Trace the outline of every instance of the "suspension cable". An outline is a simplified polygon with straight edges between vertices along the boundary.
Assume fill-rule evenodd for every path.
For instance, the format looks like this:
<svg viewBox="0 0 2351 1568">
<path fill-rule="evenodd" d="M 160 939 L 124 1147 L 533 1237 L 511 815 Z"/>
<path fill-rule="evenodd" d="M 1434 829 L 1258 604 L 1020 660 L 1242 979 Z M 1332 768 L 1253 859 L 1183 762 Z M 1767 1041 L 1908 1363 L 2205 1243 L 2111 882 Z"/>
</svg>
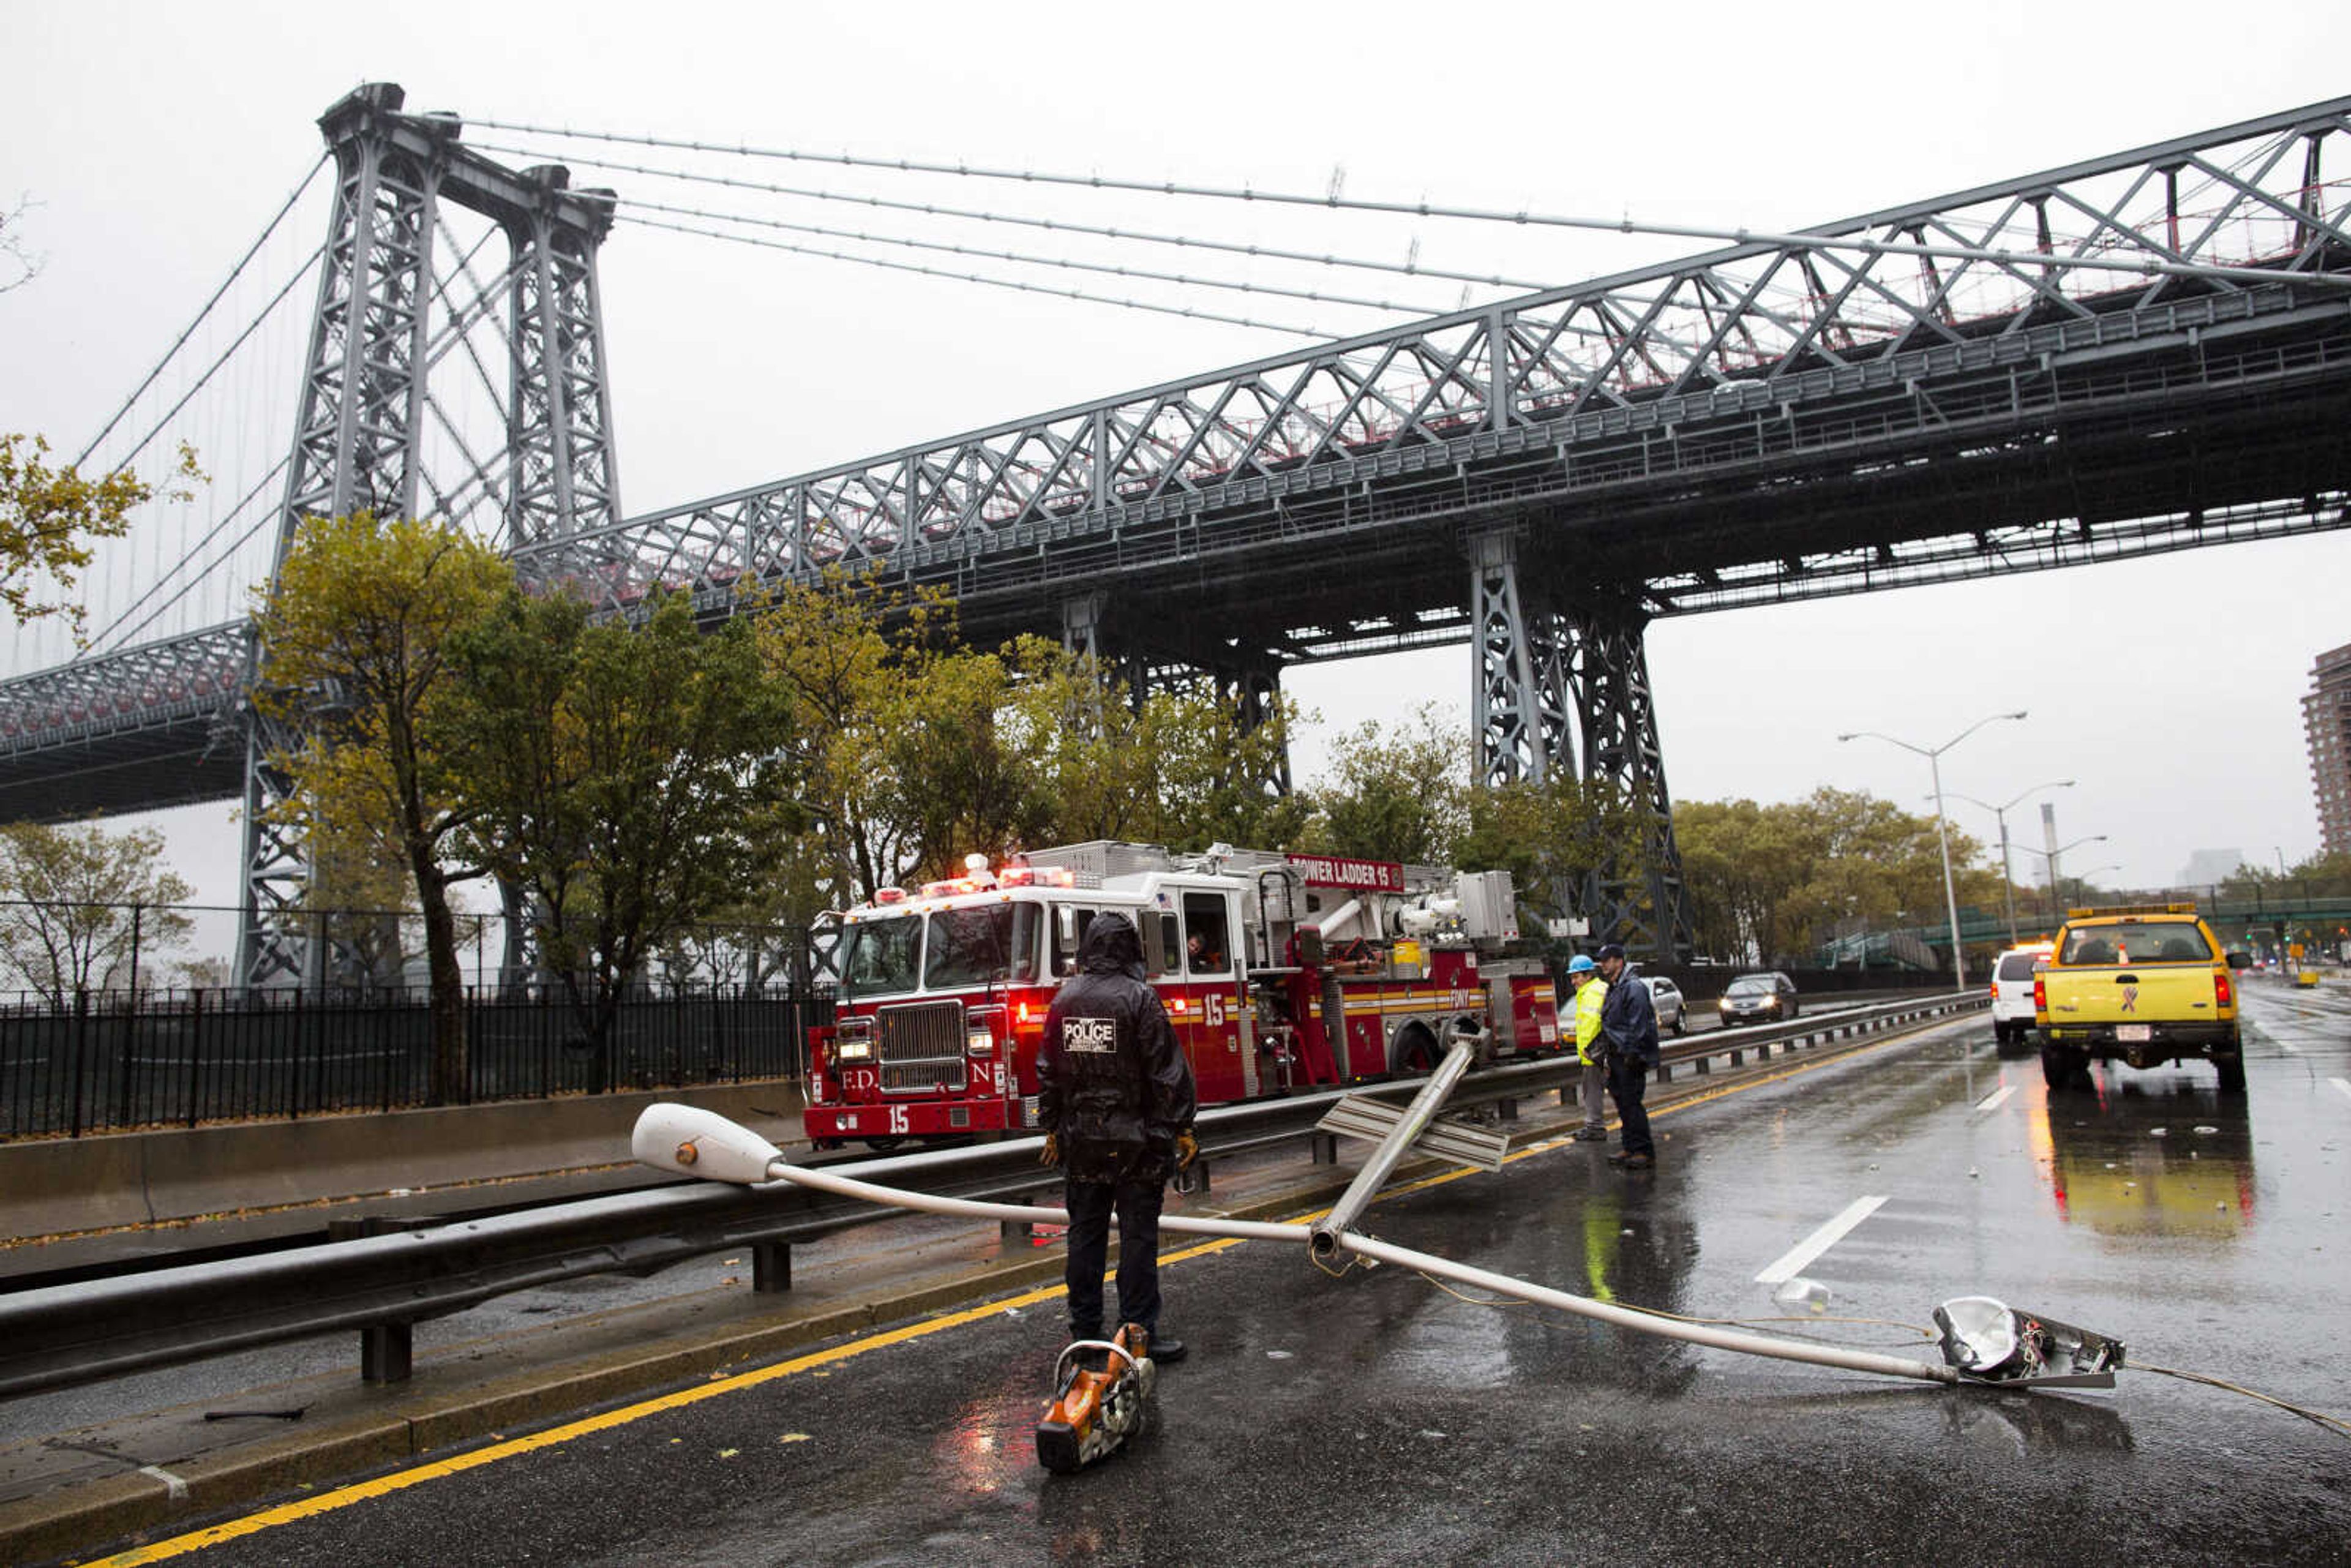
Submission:
<svg viewBox="0 0 2351 1568">
<path fill-rule="evenodd" d="M 1302 262 L 1320 266 L 1385 271 L 1400 275 L 1530 291 L 1553 287 L 1550 283 L 1423 266 L 1410 259 L 1401 263 L 1322 253 L 1301 252 L 1257 245 L 1070 222 L 1057 219 L 898 200 L 814 187 L 800 187 L 575 155 L 568 161 L 592 168 L 813 200 L 843 203 L 882 209 L 1043 229 L 1049 231 L 1235 254 L 1262 259 Z M 476 150 L 536 159 L 542 155 L 528 148 L 483 143 Z M 627 207 L 685 213 L 691 215 L 718 215 L 629 199 Z"/>
<path fill-rule="evenodd" d="M 1335 189 L 1322 195 L 1114 177 L 859 156 L 847 152 L 823 153 L 626 133 L 576 130 L 484 118 L 475 124 L 502 131 L 682 151 L 1073 187 L 1504 224 L 1804 249 L 1857 249 L 1870 255 L 1984 261 L 2009 266 L 2065 267 L 2273 283 L 2288 280 L 2351 288 L 2351 273 L 2301 272 L 2120 256 L 2095 256 L 1883 239 L 1863 233 L 1787 232 L 1607 218 L 1442 205 L 1426 202 L 1383 202 L 1342 196 Z"/>
<path fill-rule="evenodd" d="M 1447 314 L 1447 308 L 1432 309 L 1415 304 L 1175 274 L 1007 251 L 998 251 L 797 223 L 780 219 L 630 199 L 622 209 L 621 219 L 695 235 L 711 235 L 709 230 L 676 225 L 660 225 L 634 214 L 652 212 L 1003 260 L 1029 265 L 1094 271 L 1143 279 L 1270 294 L 1316 302 L 1405 312 L 1421 317 Z M 1447 280 L 1458 278 L 1531 290 L 1538 286 L 1513 279 L 1453 273 L 1369 261 L 1339 262 L 1301 253 L 1270 251 L 1262 247 L 1155 235 L 1061 224 L 1051 220 L 1010 218 L 1002 220 L 1069 232 L 1105 235 L 1275 257 L 1370 267 Z M 1569 335 L 1613 342 L 1611 335 L 1603 329 L 1572 322 L 1562 327 Z M 920 204 L 874 203 L 952 215 L 962 214 Z M 1657 298 L 1626 293 L 1614 297 L 1639 305 L 1657 305 Z M 1659 331 L 1660 340 L 1688 351 L 1687 342 Z M 721 180 L 721 183 L 762 189 L 754 183 Z M 498 148 L 494 150 L 529 157 L 528 150 Z M 596 168 L 614 167 L 583 159 Z M 722 234 L 711 237 L 740 238 Z"/>
<path fill-rule="evenodd" d="M 322 242 L 297 268 L 260 310 L 164 413 L 161 415 L 125 455 L 122 465 L 127 466 L 167 427 L 172 420 L 204 388 L 227 361 L 269 318 L 297 285 L 303 281 L 324 254 L 327 246 Z"/>
<path fill-rule="evenodd" d="M 755 235 L 733 234 L 649 218 L 632 217 L 623 213 L 621 222 L 739 244 L 856 263 L 872 267 L 981 284 L 1008 289 L 1173 315 L 1196 320 L 1280 331 L 1320 340 L 1334 336 L 1317 328 L 1292 326 L 1194 308 L 1091 293 L 1076 288 L 1061 288 L 867 256 Z"/>
<path fill-rule="evenodd" d="M 476 284 L 477 293 L 464 308 L 454 310 L 427 344 L 425 361 L 427 368 L 438 362 L 456 343 L 464 343 L 472 354 L 468 330 L 475 320 L 488 312 L 498 290 L 514 275 L 512 265 L 486 285 Z M 126 630 L 125 640 L 141 631 L 199 588 L 212 571 L 233 558 L 274 516 L 264 512 L 214 559 L 183 580 L 178 587 Z M 245 512 L 259 495 L 282 475 L 293 461 L 290 451 L 184 552 L 190 557 L 214 544 Z M 78 663 L 93 653 L 181 574 L 176 570 L 158 578 L 67 662 Z M 298 273 L 228 351 L 232 352 L 256 329 L 301 275 Z M 473 258 L 496 231 L 492 229 L 459 259 L 458 269 L 468 268 Z M 436 297 L 448 303 L 447 280 L 436 280 Z M 474 456 L 452 427 L 451 436 L 469 461 Z M 205 374 L 206 381 L 228 357 L 226 351 Z M 200 381 L 180 402 L 183 405 L 204 383 Z M 320 257 L 324 246 L 305 263 L 305 270 Z M 475 369 L 488 385 L 487 373 L 475 357 Z M 475 460 L 477 473 L 486 465 Z M 467 271 L 466 282 L 477 283 Z"/>
<path fill-rule="evenodd" d="M 332 156 L 323 152 L 205 304 L 116 413 L 91 440 L 76 459 L 74 466 L 78 469 L 153 382 L 235 282 Z M 275 299 L 263 314 L 275 306 Z"/>
<path fill-rule="evenodd" d="M 635 201 L 631 208 L 856 241 L 1041 267 L 1103 273 L 1134 279 L 1258 293 L 1318 303 L 1357 307 L 1423 316 L 1444 313 L 1416 304 L 1291 288 L 1280 286 L 1198 277 L 1010 251 L 997 250 L 790 222 L 784 220 Z"/>
<path fill-rule="evenodd" d="M 266 510 L 211 560 L 195 570 L 172 594 L 153 606 L 140 621 L 129 626 L 120 646 L 127 645 L 130 640 L 203 584 L 215 569 L 234 557 L 274 516 Z M 273 486 L 293 461 L 289 451 L 187 552 L 191 555 L 214 542 L 263 491 Z M 163 589 L 176 572 L 160 579 L 67 661 L 76 664 L 102 652 L 99 645 L 123 625 L 130 616 Z"/>
</svg>

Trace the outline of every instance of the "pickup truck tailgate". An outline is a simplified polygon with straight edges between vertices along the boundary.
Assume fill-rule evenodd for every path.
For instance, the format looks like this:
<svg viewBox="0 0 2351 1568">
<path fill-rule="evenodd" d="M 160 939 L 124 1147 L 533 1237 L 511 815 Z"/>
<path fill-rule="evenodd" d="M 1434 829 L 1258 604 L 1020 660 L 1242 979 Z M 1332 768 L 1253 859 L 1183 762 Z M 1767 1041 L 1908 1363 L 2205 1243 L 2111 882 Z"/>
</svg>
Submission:
<svg viewBox="0 0 2351 1568">
<path fill-rule="evenodd" d="M 2141 963 L 2069 967 L 2046 974 L 2051 1022 L 2063 1025 L 2214 1020 L 2221 1016 L 2216 1002 L 2215 970 L 2210 961 L 2198 963 Z"/>
</svg>

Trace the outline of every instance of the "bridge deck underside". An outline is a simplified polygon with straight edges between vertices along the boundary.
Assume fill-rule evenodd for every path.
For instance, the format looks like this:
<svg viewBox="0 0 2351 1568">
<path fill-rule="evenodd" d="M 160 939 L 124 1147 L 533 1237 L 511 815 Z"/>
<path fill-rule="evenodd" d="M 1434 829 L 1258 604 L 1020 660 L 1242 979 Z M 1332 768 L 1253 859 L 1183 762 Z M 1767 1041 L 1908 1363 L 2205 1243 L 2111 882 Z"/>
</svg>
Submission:
<svg viewBox="0 0 2351 1568">
<path fill-rule="evenodd" d="M 1553 446 L 1535 428 L 1518 452 L 1461 459 L 1375 485 L 1298 486 L 1276 496 L 1149 526 L 1069 537 L 1045 549 L 907 565 L 906 576 L 950 587 L 974 640 L 1057 630 L 1059 598 L 1085 589 L 1109 590 L 1113 613 L 1178 651 L 1238 646 L 1300 662 L 1467 639 L 1469 533 L 1495 527 L 1521 532 L 1520 570 L 1530 582 L 1579 598 L 1613 590 L 1658 617 L 2039 569 L 2340 527 L 2351 457 L 2351 337 L 2339 321 L 2326 335 L 2234 344 L 2231 374 L 2215 377 L 2206 347 L 2186 343 L 2110 368 L 2004 369 L 1993 376 L 1851 400 L 1796 415 L 1630 434 L 1613 449 Z"/>
<path fill-rule="evenodd" d="M 1468 535 L 1495 527 L 1520 530 L 1525 580 L 1580 599 L 1613 590 L 1658 617 L 2096 561 L 2345 526 L 2344 492 L 2351 489 L 2351 313 L 2331 296 L 2199 320 L 2173 303 L 2146 320 L 2108 319 L 2072 350 L 2022 332 L 2013 343 L 1976 344 L 1915 375 L 1894 361 L 1783 378 L 1784 402 L 1734 408 L 1724 393 L 1579 424 L 1573 415 L 1473 432 L 1416 449 L 1350 455 L 1183 498 L 1022 520 L 989 534 L 900 545 L 886 559 L 889 578 L 945 587 L 960 601 L 967 637 L 987 643 L 1023 631 L 1058 637 L 1064 599 L 1098 591 L 1142 649 L 1202 665 L 1310 661 L 1468 638 Z M 132 700 L 112 720 L 45 724 L 34 679 L 0 687 L 0 820 L 137 809 L 240 794 L 242 753 L 214 743 L 211 721 L 227 699 L 150 712 Z M 732 591 L 703 588 L 702 602 L 723 613 Z"/>
</svg>

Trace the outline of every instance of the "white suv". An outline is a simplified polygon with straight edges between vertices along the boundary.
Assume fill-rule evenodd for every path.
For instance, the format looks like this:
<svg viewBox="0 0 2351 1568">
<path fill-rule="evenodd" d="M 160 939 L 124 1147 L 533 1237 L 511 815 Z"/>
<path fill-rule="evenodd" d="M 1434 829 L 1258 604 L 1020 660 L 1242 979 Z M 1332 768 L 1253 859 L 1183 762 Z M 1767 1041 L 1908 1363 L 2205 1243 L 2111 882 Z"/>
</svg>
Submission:
<svg viewBox="0 0 2351 1568">
<path fill-rule="evenodd" d="M 1676 982 L 1667 977 L 1637 977 L 1649 992 L 1660 1031 L 1680 1036 L 1687 1032 L 1685 999 Z"/>
<path fill-rule="evenodd" d="M 2025 1044 L 2035 1030 L 2034 981 L 2036 968 L 2053 951 L 2051 943 L 2026 944 L 2002 951 L 1995 962 L 1991 988 L 1992 1019 L 1998 1045 Z"/>
</svg>

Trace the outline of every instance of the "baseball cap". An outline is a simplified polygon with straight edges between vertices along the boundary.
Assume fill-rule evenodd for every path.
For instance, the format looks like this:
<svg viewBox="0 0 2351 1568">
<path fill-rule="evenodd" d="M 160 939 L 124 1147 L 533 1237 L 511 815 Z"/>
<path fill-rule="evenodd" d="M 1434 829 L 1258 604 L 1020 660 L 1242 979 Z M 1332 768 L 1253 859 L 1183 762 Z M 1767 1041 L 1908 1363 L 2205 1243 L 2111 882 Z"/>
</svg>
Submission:
<svg viewBox="0 0 2351 1568">
<path fill-rule="evenodd" d="M 1620 944 L 1612 943 L 1604 946 L 1598 951 L 1597 957 L 1602 960 L 1612 958 L 1623 960 L 1626 956 L 1625 947 Z"/>
</svg>

